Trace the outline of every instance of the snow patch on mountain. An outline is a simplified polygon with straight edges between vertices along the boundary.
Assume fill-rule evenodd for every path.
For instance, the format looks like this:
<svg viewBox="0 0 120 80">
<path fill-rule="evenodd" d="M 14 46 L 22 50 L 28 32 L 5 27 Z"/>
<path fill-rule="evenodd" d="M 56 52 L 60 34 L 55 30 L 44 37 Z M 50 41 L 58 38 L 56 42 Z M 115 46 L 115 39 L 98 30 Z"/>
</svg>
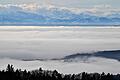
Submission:
<svg viewBox="0 0 120 80">
<path fill-rule="evenodd" d="M 42 6 L 35 4 L 27 4 L 15 5 L 9 4 L 7 5 L 0 5 L 0 24 L 35 24 L 42 25 L 46 24 L 50 25 L 54 24 L 52 25 L 119 25 L 120 23 L 120 10 L 118 9 L 113 9 L 105 6 L 105 8 L 98 7 L 88 8 L 90 9 L 82 8 L 74 8 L 58 7 L 51 5 L 47 7 L 46 6 Z"/>
</svg>

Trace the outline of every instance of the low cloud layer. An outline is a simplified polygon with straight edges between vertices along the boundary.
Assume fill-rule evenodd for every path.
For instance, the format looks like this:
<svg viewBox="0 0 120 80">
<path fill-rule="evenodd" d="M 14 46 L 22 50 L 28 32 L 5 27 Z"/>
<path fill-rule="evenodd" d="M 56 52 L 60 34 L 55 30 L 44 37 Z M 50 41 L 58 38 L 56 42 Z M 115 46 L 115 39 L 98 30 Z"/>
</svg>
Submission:
<svg viewBox="0 0 120 80">
<path fill-rule="evenodd" d="M 73 28 L 75 27 L 67 28 L 40 28 L 36 27 L 30 28 L 19 28 L 15 27 L 17 28 L 0 28 L 0 54 L 1 58 L 6 57 L 14 58 L 19 59 L 23 59 L 28 58 L 26 59 L 33 58 L 60 58 L 65 56 L 68 55 L 76 53 L 85 52 L 109 50 L 119 50 L 120 48 L 120 28 Z"/>
</svg>

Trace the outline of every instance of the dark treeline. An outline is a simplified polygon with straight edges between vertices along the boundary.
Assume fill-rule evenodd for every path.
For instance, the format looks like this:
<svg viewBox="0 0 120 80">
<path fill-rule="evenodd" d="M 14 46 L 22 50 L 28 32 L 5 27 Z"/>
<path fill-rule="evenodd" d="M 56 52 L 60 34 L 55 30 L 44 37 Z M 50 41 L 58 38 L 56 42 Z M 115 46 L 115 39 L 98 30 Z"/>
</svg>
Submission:
<svg viewBox="0 0 120 80">
<path fill-rule="evenodd" d="M 42 70 L 42 68 L 37 69 L 39 70 L 28 71 L 26 70 L 22 71 L 21 69 L 17 69 L 15 70 L 13 66 L 14 65 L 8 65 L 6 69 L 7 70 L 0 70 L 0 80 L 120 80 L 120 74 L 115 75 L 111 74 L 110 73 L 106 74 L 103 72 L 102 74 L 96 73 L 87 73 L 83 72 L 78 74 L 61 74 L 56 71 L 57 70 L 52 71 L 48 70 Z"/>
</svg>

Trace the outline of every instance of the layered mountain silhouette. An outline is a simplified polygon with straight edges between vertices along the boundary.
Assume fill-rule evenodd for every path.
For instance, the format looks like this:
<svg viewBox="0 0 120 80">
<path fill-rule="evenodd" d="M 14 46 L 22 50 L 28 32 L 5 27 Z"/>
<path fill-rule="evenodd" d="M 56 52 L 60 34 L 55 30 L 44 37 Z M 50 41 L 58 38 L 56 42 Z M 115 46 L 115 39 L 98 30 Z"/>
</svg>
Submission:
<svg viewBox="0 0 120 80">
<path fill-rule="evenodd" d="M 0 7 L 0 25 L 64 25 L 62 26 L 67 25 L 120 25 L 120 13 L 118 12 L 114 12 L 114 11 L 110 13 L 107 15 L 98 15 L 100 13 L 99 11 L 97 15 L 89 11 L 80 12 L 76 13 L 76 11 L 71 11 L 70 9 L 54 7 L 47 9 L 49 8 L 42 7 L 38 8 L 35 10 L 31 10 L 22 8 L 18 6 L 8 6 L 6 7 Z"/>
<path fill-rule="evenodd" d="M 76 59 L 80 59 L 84 60 L 82 59 L 87 60 L 88 58 L 95 57 L 99 57 L 103 58 L 114 59 L 120 61 L 120 50 L 114 50 L 112 51 L 101 51 L 90 53 L 80 53 L 69 55 L 64 57 L 63 60 L 67 61 L 65 62 L 71 61 L 73 61 L 71 60 L 78 58 Z"/>
</svg>

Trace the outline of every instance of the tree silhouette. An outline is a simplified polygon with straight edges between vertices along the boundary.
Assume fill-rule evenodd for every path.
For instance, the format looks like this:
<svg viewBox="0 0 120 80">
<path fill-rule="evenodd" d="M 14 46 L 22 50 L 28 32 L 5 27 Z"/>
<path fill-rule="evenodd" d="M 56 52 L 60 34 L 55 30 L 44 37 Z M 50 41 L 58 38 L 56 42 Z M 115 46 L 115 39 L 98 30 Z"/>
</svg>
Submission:
<svg viewBox="0 0 120 80">
<path fill-rule="evenodd" d="M 14 68 L 13 65 L 8 64 L 7 69 L 6 67 L 6 71 L 10 72 L 14 72 Z"/>
<path fill-rule="evenodd" d="M 106 74 L 103 72 L 102 74 L 96 73 L 89 73 L 89 74 L 85 72 L 84 72 L 77 74 L 61 74 L 56 70 L 52 71 L 48 70 L 42 70 L 42 68 L 40 68 L 37 70 L 30 71 L 18 69 L 14 70 L 14 69 L 13 65 L 8 64 L 7 68 L 5 69 L 7 70 L 4 70 L 0 71 L 0 80 L 120 80 L 120 74 L 115 75 L 111 74 L 110 73 Z"/>
</svg>

